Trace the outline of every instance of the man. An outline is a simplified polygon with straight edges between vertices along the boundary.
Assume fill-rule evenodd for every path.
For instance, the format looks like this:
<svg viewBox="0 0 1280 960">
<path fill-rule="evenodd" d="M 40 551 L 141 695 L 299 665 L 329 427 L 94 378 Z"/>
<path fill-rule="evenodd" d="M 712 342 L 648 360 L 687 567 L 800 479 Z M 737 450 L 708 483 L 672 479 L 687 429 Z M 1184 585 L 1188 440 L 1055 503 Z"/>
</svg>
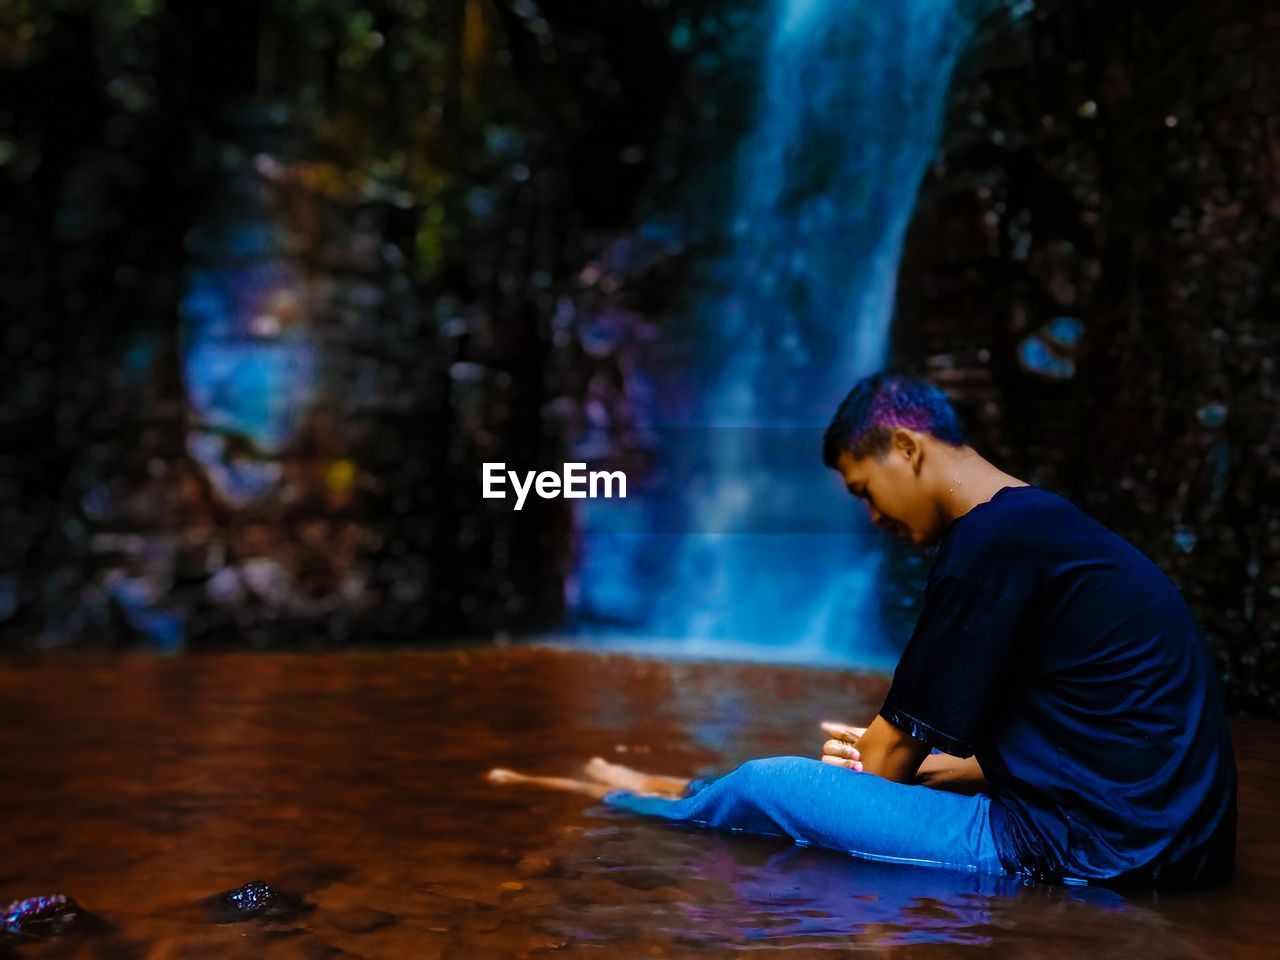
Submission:
<svg viewBox="0 0 1280 960">
<path fill-rule="evenodd" d="M 882 374 L 859 383 L 841 405 L 824 439 L 824 460 L 867 505 L 873 521 L 922 546 L 938 545 L 920 617 L 879 715 L 853 747 L 844 736 L 827 742 L 823 759 L 903 782 L 919 772 L 926 783 L 982 783 L 991 797 L 990 824 L 1005 869 L 1053 877 L 1182 886 L 1228 875 L 1234 862 L 1236 795 L 1235 763 L 1212 658 L 1194 618 L 1171 582 L 1140 552 L 1066 501 L 1000 471 L 963 442 L 954 413 L 940 391 L 919 381 Z"/>
<path fill-rule="evenodd" d="M 1236 774 L 1228 726 L 1207 642 L 1173 584 L 1135 548 L 1061 498 L 1001 471 L 965 444 L 954 412 L 941 392 L 923 381 L 879 374 L 859 382 L 841 404 L 824 437 L 823 459 L 867 506 L 873 522 L 922 547 L 937 546 L 919 619 L 879 714 L 865 730 L 829 725 L 822 763 L 788 756 L 750 762 L 718 780 L 698 782 L 644 775 L 596 760 L 586 769 L 593 782 L 543 780 L 495 770 L 490 778 L 577 789 L 636 812 L 711 826 L 778 834 L 876 859 L 966 868 L 1073 882 L 1137 883 L 1166 887 L 1204 884 L 1229 876 L 1235 862 Z"/>
</svg>

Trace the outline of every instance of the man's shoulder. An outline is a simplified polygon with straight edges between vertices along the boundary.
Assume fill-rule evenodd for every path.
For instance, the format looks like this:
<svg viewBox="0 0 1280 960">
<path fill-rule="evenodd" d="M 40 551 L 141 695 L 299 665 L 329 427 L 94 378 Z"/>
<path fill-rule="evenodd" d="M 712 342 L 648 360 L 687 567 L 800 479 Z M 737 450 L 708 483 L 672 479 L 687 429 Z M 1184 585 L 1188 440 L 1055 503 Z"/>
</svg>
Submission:
<svg viewBox="0 0 1280 960">
<path fill-rule="evenodd" d="M 1168 580 L 1156 565 L 1139 549 L 1065 497 L 1045 489 L 1029 486 L 1003 489 L 996 497 L 961 517 L 941 543 L 932 575 L 981 575 L 983 579 L 998 579 L 1007 576 L 1028 582 L 1042 583 L 1047 579 L 1064 582 L 1093 577 L 1103 568 L 1111 585 L 1124 583 L 1135 589 L 1164 589 Z"/>
<path fill-rule="evenodd" d="M 1110 531 L 1089 517 L 1067 498 L 1035 486 L 1003 487 L 992 499 L 976 506 L 953 524 L 940 544 L 934 567 L 934 575 L 979 576 L 983 579 L 998 579 L 1001 574 L 1020 570 L 1026 572 L 1040 564 L 1061 559 L 1065 541 L 1074 544 L 1073 550 L 1091 553 L 1098 549 L 1098 538 L 1115 537 Z"/>
<path fill-rule="evenodd" d="M 1055 530 L 1060 530 L 1063 524 L 1094 523 L 1067 498 L 1039 487 L 1028 485 L 1002 488 L 989 500 L 978 504 L 955 521 L 945 537 L 944 544 L 952 549 L 983 549 L 992 545 L 1033 543 L 1043 540 Z"/>
</svg>

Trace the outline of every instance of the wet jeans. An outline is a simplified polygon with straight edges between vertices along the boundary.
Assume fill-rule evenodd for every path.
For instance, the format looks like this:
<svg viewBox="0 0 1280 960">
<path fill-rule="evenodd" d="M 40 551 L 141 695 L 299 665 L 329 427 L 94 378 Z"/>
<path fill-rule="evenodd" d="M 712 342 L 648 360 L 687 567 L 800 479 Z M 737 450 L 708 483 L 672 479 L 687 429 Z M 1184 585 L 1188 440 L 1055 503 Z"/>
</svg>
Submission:
<svg viewBox="0 0 1280 960">
<path fill-rule="evenodd" d="M 1004 872 L 998 857 L 989 822 L 990 798 L 984 795 L 968 796 L 917 785 L 902 784 L 802 757 L 776 757 L 750 761 L 722 777 L 692 782 L 681 799 L 669 799 L 616 791 L 604 797 L 605 804 L 637 813 L 709 827 L 791 838 L 798 843 L 824 847 L 874 860 L 995 873 Z"/>
</svg>

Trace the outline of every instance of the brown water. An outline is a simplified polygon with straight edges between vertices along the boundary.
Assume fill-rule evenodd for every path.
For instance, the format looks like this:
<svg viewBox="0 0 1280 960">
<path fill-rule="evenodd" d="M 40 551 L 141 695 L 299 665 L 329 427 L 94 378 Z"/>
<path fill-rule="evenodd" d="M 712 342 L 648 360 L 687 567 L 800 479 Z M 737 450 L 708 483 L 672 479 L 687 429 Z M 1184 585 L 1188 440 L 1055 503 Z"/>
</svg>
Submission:
<svg viewBox="0 0 1280 960">
<path fill-rule="evenodd" d="M 489 785 L 482 776 L 494 764 L 554 775 L 572 772 L 594 753 L 660 771 L 691 775 L 718 771 L 754 756 L 820 751 L 820 719 L 866 720 L 878 705 L 884 680 L 846 673 L 721 664 L 676 664 L 536 648 L 413 654 L 56 657 L 0 661 L 0 819 L 4 832 L 0 900 L 65 892 L 110 925 L 108 930 L 16 948 L 21 957 L 190 958 L 673 957 L 715 955 L 830 956 L 833 949 L 887 956 L 1230 958 L 1277 956 L 1269 923 L 1278 880 L 1280 763 L 1276 724 L 1236 724 L 1242 786 L 1239 875 L 1228 887 L 1204 893 L 1159 896 L 1017 884 L 946 871 L 877 864 L 769 839 L 743 837 L 631 819 L 576 796 Z M 258 878 L 303 897 L 305 909 L 294 919 L 215 924 L 200 900 Z"/>
</svg>

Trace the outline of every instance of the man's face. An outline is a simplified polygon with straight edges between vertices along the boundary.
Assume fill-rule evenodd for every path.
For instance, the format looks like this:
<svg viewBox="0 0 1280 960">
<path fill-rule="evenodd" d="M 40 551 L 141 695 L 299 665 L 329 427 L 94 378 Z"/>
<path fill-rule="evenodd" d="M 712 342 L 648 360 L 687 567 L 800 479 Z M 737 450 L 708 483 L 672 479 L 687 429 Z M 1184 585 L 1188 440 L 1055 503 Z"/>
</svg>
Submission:
<svg viewBox="0 0 1280 960">
<path fill-rule="evenodd" d="M 848 451 L 842 452 L 837 461 L 837 467 L 850 493 L 866 502 L 872 523 L 920 547 L 930 546 L 941 538 L 945 525 L 920 473 L 914 468 L 912 458 L 901 450 L 892 447 L 883 457 L 870 456 L 858 458 Z"/>
</svg>

